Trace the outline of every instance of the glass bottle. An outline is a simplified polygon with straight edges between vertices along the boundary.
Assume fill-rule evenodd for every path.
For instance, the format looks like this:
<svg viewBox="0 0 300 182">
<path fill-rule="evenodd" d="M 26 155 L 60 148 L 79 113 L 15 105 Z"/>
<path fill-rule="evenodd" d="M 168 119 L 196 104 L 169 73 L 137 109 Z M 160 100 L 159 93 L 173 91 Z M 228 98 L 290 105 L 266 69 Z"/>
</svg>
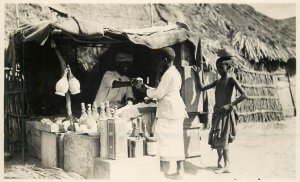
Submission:
<svg viewBox="0 0 300 182">
<path fill-rule="evenodd" d="M 116 118 L 118 117 L 116 113 L 118 108 L 118 106 L 116 105 L 114 105 L 113 114 L 114 115 L 111 117 Z"/>
<path fill-rule="evenodd" d="M 109 101 L 106 101 L 105 104 L 105 110 L 107 118 L 110 119 L 112 118 L 112 115 L 110 109 Z"/>
<path fill-rule="evenodd" d="M 87 128 L 92 132 L 97 132 L 97 124 L 95 119 L 93 118 L 91 108 L 91 104 L 86 105 L 88 106 L 87 109 L 88 107 L 87 114 Z"/>
<path fill-rule="evenodd" d="M 95 121 L 96 119 L 96 122 L 99 116 L 99 114 L 97 108 L 97 102 L 93 102 L 92 109 L 92 115 Z"/>
<path fill-rule="evenodd" d="M 100 113 L 98 119 L 101 120 L 107 120 L 107 117 L 105 111 L 105 106 L 103 102 L 101 102 L 100 105 Z"/>
<path fill-rule="evenodd" d="M 79 124 L 79 126 L 85 124 L 86 124 L 87 115 L 85 105 L 85 103 L 81 103 L 81 115 L 78 122 Z"/>
</svg>

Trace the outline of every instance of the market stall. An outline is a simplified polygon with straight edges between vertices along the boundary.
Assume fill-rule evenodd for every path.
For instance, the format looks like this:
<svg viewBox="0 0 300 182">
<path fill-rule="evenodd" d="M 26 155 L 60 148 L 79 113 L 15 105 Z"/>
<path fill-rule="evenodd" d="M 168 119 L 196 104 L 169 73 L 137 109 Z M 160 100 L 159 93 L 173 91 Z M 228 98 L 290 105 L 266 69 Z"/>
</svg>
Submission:
<svg viewBox="0 0 300 182">
<path fill-rule="evenodd" d="M 102 160 L 117 160 L 135 158 L 143 159 L 155 165 L 155 152 L 153 148 L 151 137 L 152 125 L 155 119 L 156 101 L 151 102 L 144 100 L 145 95 L 133 90 L 136 100 L 133 105 L 116 108 L 112 105 L 94 106 L 93 102 L 104 72 L 110 69 L 115 60 L 113 58 L 116 52 L 121 50 L 130 53 L 134 58 L 130 72 L 130 78 L 141 77 L 148 84 L 154 87 L 158 84 L 161 74 L 159 64 L 160 56 L 157 49 L 168 46 L 172 46 L 176 52 L 175 64 L 181 72 L 184 80 L 188 80 L 184 85 L 182 91 L 183 97 L 191 114 L 191 118 L 184 121 L 186 157 L 200 157 L 200 145 L 199 134 L 201 126 L 197 115 L 203 111 L 203 99 L 201 93 L 194 90 L 192 95 L 189 90 L 190 86 L 196 87 L 188 66 L 195 64 L 200 65 L 201 55 L 199 55 L 199 35 L 189 31 L 180 24 L 173 24 L 165 26 L 136 29 L 119 30 L 92 22 L 80 21 L 73 17 L 55 21 L 47 21 L 32 25 L 23 26 L 12 35 L 7 53 L 7 60 L 8 74 L 13 83 L 16 79 L 15 74 L 21 75 L 22 88 L 20 93 L 26 104 L 26 112 L 19 113 L 19 118 L 13 122 L 23 125 L 19 128 L 22 132 L 23 152 L 25 151 L 25 126 L 23 122 L 27 121 L 26 128 L 28 151 L 41 158 L 43 166 L 54 167 L 60 167 L 66 170 L 74 171 L 88 178 L 96 176 L 100 178 L 108 174 L 99 175 L 96 171 L 95 163 L 104 165 Z M 95 123 L 96 130 L 91 126 L 86 129 L 80 122 L 86 113 L 88 122 Z M 12 123 L 7 113 L 7 128 Z M 71 162 L 82 160 L 81 165 L 76 165 Z M 114 165 L 120 165 L 109 161 L 112 170 Z M 202 99 L 196 100 L 190 96 Z M 147 156 L 153 157 L 148 161 Z M 99 162 L 94 162 L 97 157 Z M 100 115 L 92 118 L 96 114 Z"/>
</svg>

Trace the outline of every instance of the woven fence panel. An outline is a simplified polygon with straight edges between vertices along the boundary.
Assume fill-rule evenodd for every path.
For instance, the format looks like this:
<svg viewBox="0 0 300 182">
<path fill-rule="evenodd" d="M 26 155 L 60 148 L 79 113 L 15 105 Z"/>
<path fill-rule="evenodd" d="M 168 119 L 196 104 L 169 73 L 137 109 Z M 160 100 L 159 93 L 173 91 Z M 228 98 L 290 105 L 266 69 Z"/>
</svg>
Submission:
<svg viewBox="0 0 300 182">
<path fill-rule="evenodd" d="M 238 104 L 236 108 L 239 115 L 239 122 L 258 122 L 279 121 L 284 119 L 283 110 L 278 96 L 277 89 L 274 83 L 274 76 L 270 73 L 258 72 L 243 70 L 239 70 L 236 74 L 237 79 L 245 90 L 249 98 Z M 237 93 L 235 97 L 239 97 L 239 93 Z"/>
</svg>

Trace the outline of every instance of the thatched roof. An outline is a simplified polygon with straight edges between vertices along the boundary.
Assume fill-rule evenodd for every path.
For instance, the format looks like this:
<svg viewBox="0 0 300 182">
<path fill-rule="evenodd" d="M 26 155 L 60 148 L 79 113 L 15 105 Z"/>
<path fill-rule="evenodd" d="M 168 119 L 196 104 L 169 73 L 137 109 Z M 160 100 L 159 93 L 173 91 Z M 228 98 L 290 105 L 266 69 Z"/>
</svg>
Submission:
<svg viewBox="0 0 300 182">
<path fill-rule="evenodd" d="M 153 21 L 155 26 L 165 25 L 169 23 L 182 22 L 188 24 L 191 31 L 199 32 L 202 37 L 202 52 L 206 62 L 213 64 L 217 57 L 216 52 L 220 49 L 225 48 L 237 57 L 239 64 L 247 65 L 250 60 L 257 62 L 261 60 L 275 61 L 274 60 L 286 61 L 290 58 L 295 57 L 295 49 L 296 45 L 295 40 L 295 18 L 287 20 L 274 20 L 257 12 L 251 7 L 246 5 L 224 4 L 154 4 L 153 9 Z M 96 21 L 117 28 L 139 28 L 151 26 L 151 9 L 150 4 L 82 4 L 79 7 L 78 4 L 63 4 L 64 9 L 70 14 L 82 19 Z M 22 4 L 23 10 L 20 4 L 20 13 L 21 23 L 32 23 L 36 18 L 36 22 L 50 17 L 47 14 L 44 6 L 28 4 Z M 14 8 L 7 8 L 5 21 L 6 25 L 6 31 L 12 30 L 8 25 L 14 22 Z M 40 15 L 35 15 L 33 10 L 35 7 L 35 11 L 40 11 Z M 29 9 L 31 14 L 27 14 Z M 14 5 L 6 5 L 6 7 Z"/>
<path fill-rule="evenodd" d="M 156 5 L 156 8 L 161 12 L 161 16 L 165 19 L 172 22 L 178 19 L 188 24 L 192 31 L 199 31 L 203 37 L 205 46 L 203 46 L 204 50 L 204 56 L 208 59 L 214 59 L 214 50 L 223 46 L 227 46 L 245 59 L 257 62 L 262 59 L 287 61 L 290 57 L 295 57 L 295 31 L 288 29 L 289 25 L 285 24 L 283 20 L 274 20 L 263 15 L 255 11 L 252 7 L 244 5 L 214 4 L 203 4 L 192 6 L 188 4 L 181 4 L 179 5 Z M 289 21 L 294 21 L 295 26 L 295 19 Z"/>
</svg>

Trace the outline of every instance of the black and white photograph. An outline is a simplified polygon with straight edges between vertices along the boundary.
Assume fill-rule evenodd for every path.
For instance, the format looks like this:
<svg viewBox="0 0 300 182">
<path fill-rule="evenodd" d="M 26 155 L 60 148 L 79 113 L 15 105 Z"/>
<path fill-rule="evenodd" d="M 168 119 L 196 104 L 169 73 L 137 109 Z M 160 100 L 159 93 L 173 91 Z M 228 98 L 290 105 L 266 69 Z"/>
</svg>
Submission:
<svg viewBox="0 0 300 182">
<path fill-rule="evenodd" d="M 242 3 L 162 2 L 84 2 L 15 2 L 3 1 L 3 42 L 2 72 L 2 108 L 3 180 L 54 180 L 167 181 L 297 181 L 297 147 L 299 134 L 297 121 L 296 70 L 296 0 L 277 3 Z"/>
</svg>

